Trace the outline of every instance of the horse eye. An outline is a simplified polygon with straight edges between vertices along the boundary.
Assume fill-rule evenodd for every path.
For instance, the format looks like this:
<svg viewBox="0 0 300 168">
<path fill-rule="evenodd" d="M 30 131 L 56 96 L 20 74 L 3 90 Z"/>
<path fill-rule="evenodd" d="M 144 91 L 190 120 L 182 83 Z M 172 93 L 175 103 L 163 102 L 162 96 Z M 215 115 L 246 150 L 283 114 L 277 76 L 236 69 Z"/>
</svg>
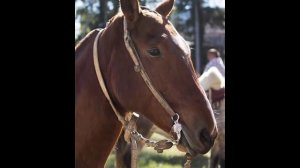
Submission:
<svg viewBox="0 0 300 168">
<path fill-rule="evenodd" d="M 152 56 L 155 57 L 159 57 L 160 55 L 160 50 L 156 48 L 153 48 L 146 51 Z"/>
</svg>

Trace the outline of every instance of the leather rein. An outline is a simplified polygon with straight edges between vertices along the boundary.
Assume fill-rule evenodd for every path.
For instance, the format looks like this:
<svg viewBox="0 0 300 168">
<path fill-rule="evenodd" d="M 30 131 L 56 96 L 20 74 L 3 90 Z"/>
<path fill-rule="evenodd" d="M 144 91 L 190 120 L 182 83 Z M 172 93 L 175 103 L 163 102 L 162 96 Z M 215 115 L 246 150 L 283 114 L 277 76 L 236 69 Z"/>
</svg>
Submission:
<svg viewBox="0 0 300 168">
<path fill-rule="evenodd" d="M 125 131 L 125 141 L 130 142 L 131 140 L 132 148 L 132 168 L 136 168 L 137 150 L 137 146 L 136 141 L 145 142 L 146 146 L 153 147 L 158 153 L 162 153 L 163 150 L 171 148 L 173 145 L 177 145 L 181 137 L 182 126 L 179 122 L 179 115 L 176 113 L 174 111 L 163 97 L 155 88 L 152 83 L 147 73 L 144 68 L 139 55 L 133 42 L 131 38 L 130 33 L 127 28 L 127 23 L 124 17 L 124 42 L 127 50 L 131 58 L 134 63 L 134 71 L 141 75 L 145 83 L 148 87 L 154 96 L 165 110 L 170 115 L 173 122 L 173 125 L 171 129 L 172 140 L 167 140 L 153 141 L 143 137 L 142 135 L 137 132 L 136 127 L 136 122 L 139 116 L 136 112 L 130 113 L 124 118 L 118 111 L 112 101 L 108 92 L 102 75 L 100 66 L 98 58 L 98 42 L 101 35 L 104 29 L 99 30 L 99 32 L 96 37 L 93 46 L 93 60 L 96 73 L 98 81 L 103 92 L 118 119 L 122 124 Z M 187 161 L 184 167 L 190 167 L 191 158 L 187 153 Z"/>
</svg>

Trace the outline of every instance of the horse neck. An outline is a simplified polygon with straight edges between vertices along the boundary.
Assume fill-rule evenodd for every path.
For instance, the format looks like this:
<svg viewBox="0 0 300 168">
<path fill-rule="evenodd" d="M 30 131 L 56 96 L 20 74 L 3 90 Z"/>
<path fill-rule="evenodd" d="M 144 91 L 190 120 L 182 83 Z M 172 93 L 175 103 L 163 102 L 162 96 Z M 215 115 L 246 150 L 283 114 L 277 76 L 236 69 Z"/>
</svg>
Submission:
<svg viewBox="0 0 300 168">
<path fill-rule="evenodd" d="M 121 131 L 121 125 L 105 97 L 99 85 L 94 68 L 92 52 L 92 48 L 95 36 L 96 36 L 97 32 L 92 33 L 91 37 L 79 47 L 77 48 L 75 53 L 77 58 L 75 65 L 76 72 L 75 73 L 76 78 L 75 85 L 75 91 L 76 95 L 75 102 L 75 159 L 76 159 L 75 163 L 77 168 L 82 167 L 103 167 Z"/>
</svg>

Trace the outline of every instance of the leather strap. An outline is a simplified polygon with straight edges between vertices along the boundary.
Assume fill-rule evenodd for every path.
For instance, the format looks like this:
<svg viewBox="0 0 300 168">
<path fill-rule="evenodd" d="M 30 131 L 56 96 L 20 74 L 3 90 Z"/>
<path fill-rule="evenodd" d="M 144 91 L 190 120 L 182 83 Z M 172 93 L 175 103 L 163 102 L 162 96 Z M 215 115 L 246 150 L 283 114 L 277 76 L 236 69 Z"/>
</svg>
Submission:
<svg viewBox="0 0 300 168">
<path fill-rule="evenodd" d="M 96 73 L 97 77 L 98 80 L 101 88 L 106 98 L 109 102 L 112 108 L 118 119 L 122 124 L 124 127 L 125 123 L 125 120 L 120 114 L 115 107 L 108 93 L 107 88 L 105 85 L 104 80 L 102 75 L 100 66 L 98 58 L 98 44 L 99 38 L 102 33 L 104 29 L 99 29 L 99 32 L 96 37 L 94 41 L 93 50 L 93 60 Z"/>
</svg>

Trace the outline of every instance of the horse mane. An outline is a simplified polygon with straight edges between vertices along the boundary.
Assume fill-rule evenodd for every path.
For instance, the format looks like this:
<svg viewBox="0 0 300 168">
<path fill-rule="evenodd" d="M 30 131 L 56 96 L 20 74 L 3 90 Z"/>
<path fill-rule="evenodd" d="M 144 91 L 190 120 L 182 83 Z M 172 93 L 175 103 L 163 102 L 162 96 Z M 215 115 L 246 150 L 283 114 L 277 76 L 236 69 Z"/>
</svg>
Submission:
<svg viewBox="0 0 300 168">
<path fill-rule="evenodd" d="M 204 72 L 200 77 L 199 79 L 198 77 L 198 81 L 199 81 L 201 85 L 206 85 L 204 86 L 209 88 L 212 86 L 206 86 L 209 82 L 212 83 L 218 83 L 220 88 L 224 88 L 225 86 L 225 79 L 220 72 L 216 67 L 212 67 L 207 70 L 209 71 Z M 207 81 L 210 80 L 212 81 Z"/>
<path fill-rule="evenodd" d="M 98 29 L 95 29 L 91 31 L 85 36 L 76 44 L 75 49 L 76 50 L 85 44 L 86 44 L 86 40 L 87 42 L 91 37 Z M 120 9 L 118 12 L 119 13 L 117 13 L 112 17 L 110 18 L 106 25 L 107 28 L 108 26 L 109 25 L 118 17 L 122 15 L 123 15 Z"/>
<path fill-rule="evenodd" d="M 89 38 L 90 39 L 92 35 L 93 34 L 98 30 L 96 29 L 95 29 L 91 31 L 83 38 L 76 44 L 75 49 L 76 50 L 86 43 L 86 40 L 87 42 Z"/>
</svg>

